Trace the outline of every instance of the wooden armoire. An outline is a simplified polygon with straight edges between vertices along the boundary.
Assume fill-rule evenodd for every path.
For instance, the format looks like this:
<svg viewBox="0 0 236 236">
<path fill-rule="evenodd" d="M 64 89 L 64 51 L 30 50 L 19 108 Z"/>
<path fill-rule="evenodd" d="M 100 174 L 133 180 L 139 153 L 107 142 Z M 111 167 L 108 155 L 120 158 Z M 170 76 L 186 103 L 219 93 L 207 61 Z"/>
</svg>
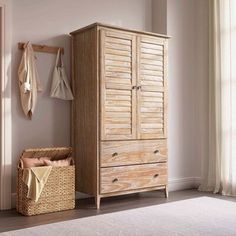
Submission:
<svg viewBox="0 0 236 236">
<path fill-rule="evenodd" d="M 125 29 L 99 23 L 95 23 L 71 33 L 72 39 L 72 85 L 75 98 L 72 107 L 72 137 L 76 166 L 76 190 L 88 194 L 95 196 L 97 208 L 100 208 L 100 199 L 105 197 L 138 192 L 151 191 L 161 189 L 165 190 L 166 197 L 168 196 L 167 155 L 167 45 L 168 36 Z"/>
</svg>

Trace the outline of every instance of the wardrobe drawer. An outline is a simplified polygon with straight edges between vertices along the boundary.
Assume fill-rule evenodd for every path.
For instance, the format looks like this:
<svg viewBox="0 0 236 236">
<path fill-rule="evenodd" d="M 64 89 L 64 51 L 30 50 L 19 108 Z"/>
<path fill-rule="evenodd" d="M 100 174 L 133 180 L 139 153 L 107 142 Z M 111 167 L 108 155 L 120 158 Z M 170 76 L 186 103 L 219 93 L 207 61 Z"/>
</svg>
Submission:
<svg viewBox="0 0 236 236">
<path fill-rule="evenodd" d="M 118 166 L 122 165 L 141 164 L 146 163 L 163 162 L 167 161 L 167 143 L 166 139 L 162 139 L 158 140 L 149 140 L 127 141 L 116 141 L 102 142 L 101 145 L 100 162 L 101 167 Z"/>
<path fill-rule="evenodd" d="M 156 164 L 147 164 L 141 165 L 125 166 L 115 167 L 101 168 L 100 179 L 100 193 L 109 193 L 123 191 L 139 189 L 144 188 L 153 187 L 161 185 L 167 185 L 167 163 L 158 163 Z"/>
</svg>

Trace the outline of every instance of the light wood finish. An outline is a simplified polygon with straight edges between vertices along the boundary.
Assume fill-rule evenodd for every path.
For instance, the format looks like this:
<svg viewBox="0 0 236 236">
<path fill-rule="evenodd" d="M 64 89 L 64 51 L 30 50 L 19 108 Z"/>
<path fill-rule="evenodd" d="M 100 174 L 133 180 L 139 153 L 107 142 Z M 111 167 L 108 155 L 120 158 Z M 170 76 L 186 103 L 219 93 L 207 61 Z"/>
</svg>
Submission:
<svg viewBox="0 0 236 236">
<path fill-rule="evenodd" d="M 149 191 L 157 189 L 167 189 L 167 120 L 167 67 L 167 36 L 150 33 L 124 29 L 96 23 L 71 33 L 73 51 L 72 55 L 73 75 L 73 91 L 75 95 L 72 112 L 73 119 L 72 140 L 75 152 L 77 182 L 76 186 L 77 190 L 95 196 L 96 206 L 100 208 L 100 199 L 104 197 L 126 194 L 136 192 Z M 117 174 L 122 182 L 111 184 L 109 181 Z M 153 180 L 150 176 L 159 171 L 159 177 Z"/>
<path fill-rule="evenodd" d="M 64 48 L 60 47 L 48 46 L 46 45 L 32 44 L 33 50 L 37 52 L 48 53 L 57 54 L 59 49 L 60 49 L 62 54 L 64 54 Z M 24 49 L 24 45 L 27 43 L 19 42 L 18 45 L 18 49 L 22 50 Z"/>
<path fill-rule="evenodd" d="M 102 194 L 102 198 L 115 196 L 124 195 L 132 194 L 137 193 L 142 193 L 146 192 L 160 190 L 164 190 L 165 192 L 166 188 L 166 185 L 158 185 L 158 186 L 146 188 L 133 189 L 120 192 L 114 192 L 106 193 Z"/>
<path fill-rule="evenodd" d="M 105 193 L 120 192 L 129 190 L 153 187 L 160 185 L 165 185 L 167 181 L 167 163 L 160 163 L 156 164 L 152 164 L 136 165 L 117 167 L 101 168 L 101 187 L 100 189 L 101 193 Z"/>
<path fill-rule="evenodd" d="M 78 190 L 92 195 L 96 195 L 98 188 L 97 181 L 98 151 L 97 144 L 98 146 L 98 127 L 99 111 L 98 104 L 99 100 L 98 96 L 99 86 L 97 73 L 98 68 L 96 63 L 97 59 L 97 28 L 93 28 L 81 34 L 76 35 L 72 38 L 73 44 L 73 53 L 74 57 L 72 62 L 73 66 L 73 74 L 74 78 L 72 84 L 74 95 L 72 110 L 73 122 L 72 129 L 73 138 L 72 136 L 76 168 L 76 189 Z"/>
<path fill-rule="evenodd" d="M 115 31 L 109 31 L 102 29 L 100 31 L 100 49 L 101 71 L 100 77 L 101 81 L 101 139 L 103 140 L 136 139 L 136 94 L 133 86 L 136 84 L 136 45 L 135 38 L 132 34 L 124 33 L 118 33 Z"/>
<path fill-rule="evenodd" d="M 167 137 L 168 128 L 167 124 L 168 110 L 168 70 L 167 72 L 168 64 L 168 45 L 167 41 L 165 41 L 164 46 L 164 72 L 163 77 L 164 75 L 164 115 L 164 135 L 162 136 Z M 167 193 L 167 198 L 168 196 L 168 191 Z"/>
<path fill-rule="evenodd" d="M 139 65 L 138 70 L 138 83 L 140 87 L 137 94 L 138 100 L 138 131 L 139 129 L 138 137 L 141 139 L 145 139 L 166 138 L 166 113 L 166 101 L 167 103 L 166 94 L 166 87 L 165 83 L 166 79 L 165 73 L 166 69 L 166 62 L 165 58 L 167 53 L 165 49 L 165 41 L 159 41 L 154 37 L 140 35 L 142 36 L 138 36 L 138 43 L 137 48 Z M 153 65 L 153 61 L 157 61 L 161 63 L 158 65 Z M 156 55 L 161 56 L 160 58 L 155 58 Z"/>
<path fill-rule="evenodd" d="M 124 165 L 140 164 L 160 162 L 167 162 L 167 144 L 165 139 L 163 140 L 149 140 L 127 141 L 117 141 L 101 142 L 101 148 L 100 163 L 101 167 L 108 167 Z"/>
<path fill-rule="evenodd" d="M 165 197 L 168 198 L 169 197 L 168 188 L 166 185 L 165 190 Z"/>
<path fill-rule="evenodd" d="M 95 197 L 95 202 L 97 210 L 98 209 L 100 209 L 100 202 L 101 198 L 100 195 L 97 194 Z"/>
<path fill-rule="evenodd" d="M 155 36 L 158 37 L 154 40 L 159 41 L 161 41 L 169 38 L 171 37 L 166 35 L 154 33 L 153 32 L 141 31 L 134 30 L 125 28 L 112 25 L 102 23 L 98 22 L 96 22 L 94 23 L 89 25 L 74 31 L 69 34 L 74 35 L 74 34 L 83 33 L 81 32 L 86 31 L 92 28 L 96 28 L 101 29 L 103 28 L 108 29 L 112 29 L 130 33 L 131 32 L 135 34 L 139 34 Z"/>
</svg>

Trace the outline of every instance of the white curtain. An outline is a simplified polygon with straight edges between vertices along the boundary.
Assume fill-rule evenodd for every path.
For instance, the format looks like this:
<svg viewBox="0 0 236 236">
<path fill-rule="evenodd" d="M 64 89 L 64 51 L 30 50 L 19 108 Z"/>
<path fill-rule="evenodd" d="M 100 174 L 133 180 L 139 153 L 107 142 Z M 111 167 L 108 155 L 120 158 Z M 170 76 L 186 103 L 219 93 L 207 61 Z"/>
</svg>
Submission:
<svg viewBox="0 0 236 236">
<path fill-rule="evenodd" d="M 199 189 L 203 191 L 212 191 L 216 193 L 220 192 L 225 195 L 229 195 L 236 196 L 236 0 L 209 0 L 209 84 L 209 158 L 203 162 L 203 180 Z"/>
</svg>

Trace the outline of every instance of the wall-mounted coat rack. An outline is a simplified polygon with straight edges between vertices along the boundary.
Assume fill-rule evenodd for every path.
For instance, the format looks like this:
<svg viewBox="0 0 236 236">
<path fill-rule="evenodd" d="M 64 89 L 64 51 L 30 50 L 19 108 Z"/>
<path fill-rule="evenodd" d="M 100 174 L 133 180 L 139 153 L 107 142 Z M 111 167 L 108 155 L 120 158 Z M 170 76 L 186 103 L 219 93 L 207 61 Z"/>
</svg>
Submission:
<svg viewBox="0 0 236 236">
<path fill-rule="evenodd" d="M 64 54 L 64 48 L 59 47 L 55 47 L 44 45 L 32 44 L 32 46 L 34 50 L 34 51 L 39 52 L 48 53 L 57 54 L 59 48 L 60 50 L 61 48 L 61 53 Z M 21 42 L 19 42 L 18 45 L 18 49 L 23 50 L 24 48 L 25 43 Z"/>
</svg>

